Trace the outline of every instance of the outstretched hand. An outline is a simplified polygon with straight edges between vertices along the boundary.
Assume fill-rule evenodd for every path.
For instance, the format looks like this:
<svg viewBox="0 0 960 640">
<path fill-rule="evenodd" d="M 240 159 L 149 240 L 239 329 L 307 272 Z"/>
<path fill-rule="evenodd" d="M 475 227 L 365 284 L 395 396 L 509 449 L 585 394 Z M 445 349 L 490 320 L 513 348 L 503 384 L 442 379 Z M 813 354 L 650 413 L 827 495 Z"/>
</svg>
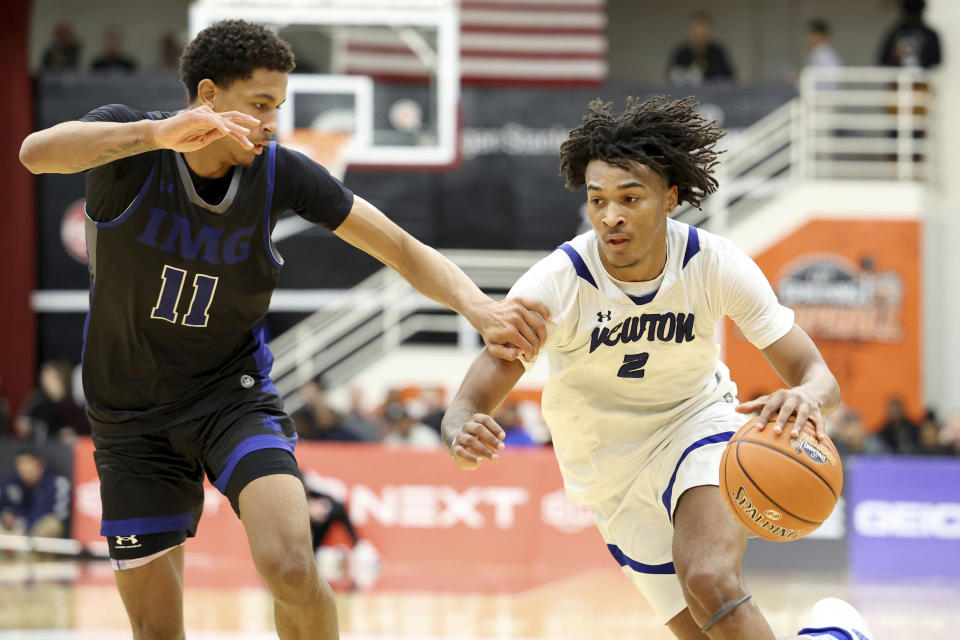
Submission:
<svg viewBox="0 0 960 640">
<path fill-rule="evenodd" d="M 477 322 L 477 326 L 490 353 L 500 359 L 511 361 L 522 355 L 525 359 L 532 360 L 537 354 L 541 346 L 546 340 L 546 323 L 550 318 L 549 309 L 542 303 L 533 299 L 518 297 L 497 302 L 491 301 L 487 309 L 483 310 Z"/>
<path fill-rule="evenodd" d="M 181 152 L 188 152 L 200 149 L 214 141 L 223 137 L 230 137 L 246 149 L 252 149 L 254 145 L 247 137 L 252 131 L 248 128 L 261 124 L 258 119 L 238 111 L 216 112 L 207 106 L 201 106 L 184 112 L 170 118 L 157 121 L 154 137 L 158 147 Z"/>
<path fill-rule="evenodd" d="M 450 450 L 456 464 L 459 468 L 467 470 L 475 469 L 485 460 L 498 460 L 498 451 L 502 450 L 505 446 L 502 441 L 506 434 L 496 421 L 491 417 L 485 414 L 475 413 L 460 428 L 452 442 Z"/>
<path fill-rule="evenodd" d="M 796 438 L 808 422 L 815 427 L 817 440 L 822 440 L 826 437 L 825 422 L 818 403 L 809 392 L 802 387 L 795 387 L 787 389 L 781 389 L 771 394 L 761 396 L 753 400 L 741 403 L 736 407 L 737 411 L 745 414 L 760 412 L 757 421 L 757 430 L 762 430 L 776 413 L 776 419 L 773 426 L 775 434 L 781 433 L 783 428 L 790 416 L 797 416 L 790 434 Z"/>
</svg>

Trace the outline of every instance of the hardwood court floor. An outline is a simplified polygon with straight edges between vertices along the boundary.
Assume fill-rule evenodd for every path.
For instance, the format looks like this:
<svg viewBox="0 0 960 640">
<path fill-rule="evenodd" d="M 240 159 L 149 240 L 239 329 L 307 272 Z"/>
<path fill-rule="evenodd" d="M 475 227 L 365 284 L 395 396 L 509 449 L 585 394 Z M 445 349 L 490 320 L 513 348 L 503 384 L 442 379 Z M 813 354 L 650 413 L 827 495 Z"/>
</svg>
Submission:
<svg viewBox="0 0 960 640">
<path fill-rule="evenodd" d="M 344 640 L 432 640 L 445 637 L 466 640 L 494 638 L 573 640 L 618 640 L 627 638 L 666 640 L 672 638 L 618 570 L 593 570 L 565 580 L 516 593 L 451 593 L 420 591 L 376 591 L 339 594 L 338 603 Z M 823 595 L 836 595 L 854 601 L 870 622 L 878 640 L 956 640 L 960 635 L 960 582 L 924 581 L 857 584 L 836 575 L 825 576 L 753 574 L 749 579 L 751 590 L 779 634 L 800 628 L 810 604 Z M 0 640 L 116 640 L 130 638 L 123 607 L 113 585 L 101 579 L 110 574 L 109 566 L 99 562 L 82 568 L 73 563 L 8 564 L 0 565 Z M 185 612 L 189 638 L 196 640 L 262 640 L 272 638 L 272 604 L 261 588 L 225 589 L 187 587 L 185 595 Z M 91 570 L 99 580 L 89 580 Z"/>
</svg>

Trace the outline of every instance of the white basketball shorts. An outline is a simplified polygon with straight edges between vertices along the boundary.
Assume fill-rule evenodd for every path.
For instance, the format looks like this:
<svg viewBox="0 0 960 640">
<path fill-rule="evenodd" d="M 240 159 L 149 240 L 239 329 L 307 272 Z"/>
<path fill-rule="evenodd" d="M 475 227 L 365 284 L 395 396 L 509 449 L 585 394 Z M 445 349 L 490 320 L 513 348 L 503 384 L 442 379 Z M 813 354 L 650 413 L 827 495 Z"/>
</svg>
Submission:
<svg viewBox="0 0 960 640">
<path fill-rule="evenodd" d="M 646 459 L 633 481 L 622 493 L 590 507 L 595 521 L 615 560 L 665 623 L 687 607 L 673 564 L 672 551 L 674 510 L 681 495 L 687 490 L 697 486 L 719 485 L 719 464 L 726 443 L 746 419 L 734 411 L 735 402 L 727 402 L 721 399 L 706 405 L 677 423 L 674 433 L 667 445 Z"/>
</svg>

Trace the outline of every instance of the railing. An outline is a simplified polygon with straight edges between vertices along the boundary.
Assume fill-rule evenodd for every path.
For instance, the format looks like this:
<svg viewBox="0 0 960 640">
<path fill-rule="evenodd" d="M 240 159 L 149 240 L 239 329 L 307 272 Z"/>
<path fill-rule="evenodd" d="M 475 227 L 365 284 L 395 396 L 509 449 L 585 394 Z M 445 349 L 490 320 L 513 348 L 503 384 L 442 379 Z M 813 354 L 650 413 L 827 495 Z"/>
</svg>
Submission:
<svg viewBox="0 0 960 640">
<path fill-rule="evenodd" d="M 675 213 L 679 220 L 721 231 L 794 184 L 808 180 L 851 179 L 921 180 L 927 175 L 927 140 L 929 85 L 925 72 L 914 70 L 842 67 L 804 70 L 800 82 L 800 96 L 729 139 L 717 173 L 720 189 L 704 202 L 703 211 L 686 207 Z M 299 385 L 318 373 L 324 373 L 329 384 L 337 385 L 369 363 L 421 331 L 457 334 L 460 346 L 476 346 L 477 335 L 466 321 L 419 295 L 392 270 L 383 269 L 356 287 L 329 301 L 322 309 L 270 343 L 276 357 L 273 373 L 278 390 L 288 398 L 288 410 L 295 410 L 300 402 L 295 392 Z M 447 253 L 483 290 L 506 291 L 520 275 L 544 254 L 535 252 L 497 252 L 461 251 Z"/>
<path fill-rule="evenodd" d="M 926 131 L 930 101 L 930 89 L 926 74 L 920 70 L 876 68 L 840 68 L 805 74 L 802 78 L 801 102 L 804 119 L 801 139 L 804 143 L 801 168 L 806 178 L 874 178 L 909 180 L 925 178 L 927 151 Z"/>
<path fill-rule="evenodd" d="M 278 389 L 286 398 L 289 412 L 299 407 L 299 399 L 292 395 L 300 385 L 318 373 L 324 373 L 327 383 L 335 385 L 347 380 L 366 364 L 395 348 L 417 333 L 427 331 L 457 335 L 459 346 L 472 349 L 478 344 L 477 333 L 466 320 L 418 293 L 392 269 L 384 268 L 351 289 L 332 299 L 320 309 L 271 342 L 270 346 L 275 356 L 272 376 Z M 544 256 L 544 252 L 484 251 L 451 251 L 444 254 L 461 267 L 476 284 L 486 291 L 506 292 L 518 277 Z"/>
<path fill-rule="evenodd" d="M 717 174 L 720 190 L 704 202 L 703 212 L 686 206 L 675 215 L 682 221 L 722 231 L 729 224 L 740 219 L 793 183 L 809 180 L 845 179 L 923 180 L 927 178 L 930 89 L 928 76 L 923 70 L 867 67 L 838 67 L 834 68 L 807 68 L 801 75 L 799 96 L 728 140 Z"/>
</svg>

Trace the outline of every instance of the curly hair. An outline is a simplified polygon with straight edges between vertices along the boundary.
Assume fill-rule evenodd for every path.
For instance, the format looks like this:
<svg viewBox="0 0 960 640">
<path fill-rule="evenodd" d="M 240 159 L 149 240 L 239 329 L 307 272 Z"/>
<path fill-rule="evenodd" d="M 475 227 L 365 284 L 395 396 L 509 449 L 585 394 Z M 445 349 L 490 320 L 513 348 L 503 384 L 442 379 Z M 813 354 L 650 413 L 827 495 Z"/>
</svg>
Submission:
<svg viewBox="0 0 960 640">
<path fill-rule="evenodd" d="M 179 60 L 179 75 L 187 89 L 191 103 L 197 97 L 198 83 L 207 77 L 220 87 L 229 86 L 233 81 L 251 78 L 255 69 L 261 68 L 288 73 L 295 68 L 295 58 L 290 45 L 264 26 L 240 20 L 223 20 L 203 29 L 185 48 Z"/>
<path fill-rule="evenodd" d="M 648 166 L 678 190 L 678 200 L 699 208 L 702 199 L 715 191 L 719 185 L 711 173 L 718 163 L 719 152 L 714 147 L 724 133 L 714 123 L 705 121 L 696 111 L 698 104 L 692 97 L 676 100 L 661 95 L 642 102 L 632 97 L 627 99 L 625 111 L 619 116 L 612 115 L 612 104 L 596 99 L 591 102 L 580 126 L 572 130 L 560 150 L 560 172 L 565 178 L 567 188 L 574 191 L 584 186 L 586 166 L 594 159 L 627 168 L 629 161 L 635 161 Z"/>
</svg>

